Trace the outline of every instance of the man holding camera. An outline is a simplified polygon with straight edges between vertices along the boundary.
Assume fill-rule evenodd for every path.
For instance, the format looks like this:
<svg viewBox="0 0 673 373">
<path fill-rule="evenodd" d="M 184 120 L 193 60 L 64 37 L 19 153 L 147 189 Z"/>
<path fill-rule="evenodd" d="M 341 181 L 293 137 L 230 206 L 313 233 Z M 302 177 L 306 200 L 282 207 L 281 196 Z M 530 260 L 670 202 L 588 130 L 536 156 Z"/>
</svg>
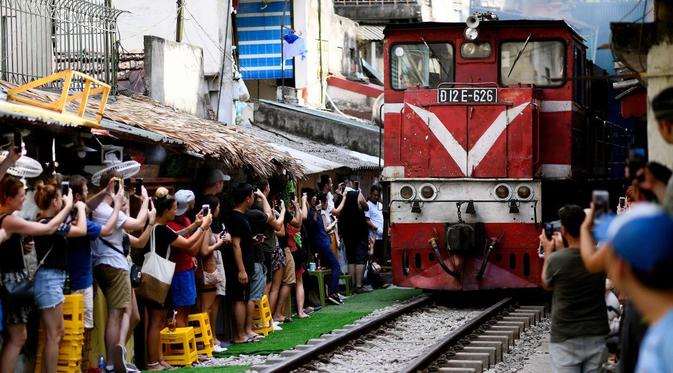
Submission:
<svg viewBox="0 0 673 373">
<path fill-rule="evenodd" d="M 582 208 L 576 205 L 566 205 L 558 211 L 562 231 L 553 233 L 550 239 L 543 231 L 539 238 L 544 251 L 544 261 L 542 275 L 543 286 L 552 292 L 552 318 L 550 352 L 551 362 L 553 372 L 598 372 L 602 364 L 602 355 L 605 348 L 605 337 L 609 332 L 606 307 L 604 301 L 605 275 L 601 273 L 589 273 L 584 266 L 580 253 L 580 227 L 585 218 L 585 214 Z"/>
</svg>

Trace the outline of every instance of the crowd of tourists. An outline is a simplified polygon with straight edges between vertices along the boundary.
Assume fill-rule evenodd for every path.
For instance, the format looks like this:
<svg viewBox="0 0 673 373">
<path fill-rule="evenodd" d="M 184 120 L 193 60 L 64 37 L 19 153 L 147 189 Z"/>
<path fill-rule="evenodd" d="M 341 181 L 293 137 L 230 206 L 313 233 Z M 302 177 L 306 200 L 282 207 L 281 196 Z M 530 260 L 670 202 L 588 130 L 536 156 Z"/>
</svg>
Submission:
<svg viewBox="0 0 673 373">
<path fill-rule="evenodd" d="M 198 190 L 180 189 L 171 194 L 172 186 L 158 187 L 150 193 L 140 184 L 135 190 L 125 190 L 121 175 L 112 170 L 102 173 L 97 193 L 89 193 L 89 180 L 80 175 L 54 176 L 25 185 L 23 181 L 5 173 L 20 156 L 17 148 L 12 148 L 0 167 L 0 277 L 2 281 L 2 308 L 4 336 L 0 356 L 0 371 L 13 373 L 28 337 L 27 325 L 39 316 L 46 336 L 42 358 L 43 372 L 56 372 L 59 344 L 64 334 L 63 306 L 65 293 L 80 293 L 84 299 L 85 344 L 90 344 L 93 327 L 105 329 L 105 371 L 125 372 L 172 369 L 160 356 L 160 332 L 172 321 L 176 327 L 186 327 L 191 313 L 208 313 L 212 330 L 217 331 L 218 318 L 224 314 L 232 316 L 233 331 L 231 341 L 220 341 L 215 334 L 214 352 L 223 352 L 230 343 L 253 343 L 265 337 L 254 331 L 253 318 L 255 303 L 267 296 L 273 317 L 273 329 L 282 330 L 281 323 L 292 321 L 286 306 L 291 293 L 296 303 L 296 318 L 308 318 L 315 308 L 305 306 L 306 295 L 304 287 L 306 269 L 320 270 L 321 265 L 332 270 L 328 301 L 338 306 L 346 298 L 339 293 L 340 258 L 344 253 L 358 293 L 370 291 L 365 285 L 364 271 L 383 229 L 379 188 L 374 186 L 368 202 L 351 180 L 346 180 L 334 189 L 330 177 L 323 175 L 317 189 L 307 189 L 298 194 L 291 180 L 272 195 L 267 179 L 231 186 L 225 196 L 223 189 L 230 177 L 217 169 L 210 170 Z M 173 275 L 165 289 L 153 277 L 151 282 L 144 271 L 150 259 L 159 266 L 169 262 Z M 105 325 L 94 325 L 94 296 L 97 287 L 105 295 Z M 135 343 L 134 362 L 127 361 L 126 344 L 132 336 Z M 37 257 L 36 267 L 26 263 L 31 254 Z M 226 312 L 220 312 L 223 306 L 232 307 Z M 90 366 L 84 356 L 83 367 Z"/>
<path fill-rule="evenodd" d="M 615 216 L 607 211 L 607 199 L 599 198 L 601 192 L 595 193 L 591 206 L 565 205 L 558 212 L 561 229 L 550 237 L 544 230 L 540 236 L 544 259 L 542 277 L 544 285 L 552 291 L 552 315 L 550 353 L 552 371 L 557 372 L 600 372 L 604 371 L 648 373 L 673 372 L 673 278 L 670 271 L 673 266 L 673 179 L 671 170 L 657 162 L 646 162 L 642 155 L 630 157 L 626 171 L 629 185 L 617 208 Z M 650 103 L 661 135 L 666 142 L 673 145 L 673 88 L 667 88 Z"/>
</svg>

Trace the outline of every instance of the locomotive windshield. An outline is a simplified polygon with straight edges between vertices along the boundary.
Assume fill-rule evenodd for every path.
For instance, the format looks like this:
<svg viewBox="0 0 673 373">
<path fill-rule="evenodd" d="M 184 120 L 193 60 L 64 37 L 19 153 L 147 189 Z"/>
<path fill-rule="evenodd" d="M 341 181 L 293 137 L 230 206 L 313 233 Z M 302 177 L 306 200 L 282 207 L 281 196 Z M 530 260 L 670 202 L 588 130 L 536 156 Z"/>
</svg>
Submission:
<svg viewBox="0 0 673 373">
<path fill-rule="evenodd" d="M 504 87 L 513 84 L 532 84 L 538 86 L 546 86 L 550 87 L 563 85 L 563 81 L 557 81 L 552 79 L 561 78 L 564 76 L 565 63 L 565 46 L 563 42 L 559 41 L 533 41 L 526 43 L 522 41 L 518 42 L 503 42 L 500 49 L 500 72 L 501 82 Z M 520 58 L 516 59 L 520 53 Z"/>
<path fill-rule="evenodd" d="M 453 46 L 448 43 L 416 43 L 414 44 L 397 44 L 392 47 L 390 54 L 390 59 L 391 81 L 393 89 L 405 89 L 409 87 L 417 87 L 432 88 L 436 87 L 439 83 L 453 80 L 454 53 Z"/>
</svg>

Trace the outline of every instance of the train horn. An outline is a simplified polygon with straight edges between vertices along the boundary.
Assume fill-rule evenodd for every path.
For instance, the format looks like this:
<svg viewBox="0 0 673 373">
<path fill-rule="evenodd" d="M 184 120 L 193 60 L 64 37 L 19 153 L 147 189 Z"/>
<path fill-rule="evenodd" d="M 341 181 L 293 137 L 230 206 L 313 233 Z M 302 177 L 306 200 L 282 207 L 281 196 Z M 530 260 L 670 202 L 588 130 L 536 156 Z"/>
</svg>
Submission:
<svg viewBox="0 0 673 373">
<path fill-rule="evenodd" d="M 472 16 L 467 17 L 466 22 L 467 27 L 472 28 L 476 28 L 479 26 L 480 22 L 479 18 L 475 15 L 470 15 Z"/>
</svg>

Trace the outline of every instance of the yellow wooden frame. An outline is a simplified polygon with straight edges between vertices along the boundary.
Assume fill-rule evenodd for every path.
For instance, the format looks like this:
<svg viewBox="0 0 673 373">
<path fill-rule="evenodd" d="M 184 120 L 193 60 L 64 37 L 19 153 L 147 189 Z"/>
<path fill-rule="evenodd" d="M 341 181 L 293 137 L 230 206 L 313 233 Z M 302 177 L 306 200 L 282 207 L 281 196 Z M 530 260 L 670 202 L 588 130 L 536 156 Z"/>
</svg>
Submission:
<svg viewBox="0 0 673 373">
<path fill-rule="evenodd" d="M 13 101 L 37 107 L 35 114 L 39 114 L 40 109 L 45 110 L 55 111 L 63 116 L 62 121 L 75 124 L 98 127 L 102 119 L 109 96 L 111 88 L 109 85 L 81 72 L 68 69 L 49 75 L 28 83 L 9 89 L 7 95 L 9 101 Z M 56 101 L 48 102 L 37 101 L 25 97 L 19 96 L 20 93 L 54 82 L 61 79 L 63 80 L 63 84 L 60 96 Z M 90 97 L 98 94 L 102 94 L 98 108 L 93 117 L 87 115 L 87 104 Z M 70 87 L 74 76 L 77 76 L 85 79 L 84 91 L 69 95 Z M 66 105 L 74 101 L 80 101 L 78 109 L 76 113 L 67 110 Z"/>
</svg>

